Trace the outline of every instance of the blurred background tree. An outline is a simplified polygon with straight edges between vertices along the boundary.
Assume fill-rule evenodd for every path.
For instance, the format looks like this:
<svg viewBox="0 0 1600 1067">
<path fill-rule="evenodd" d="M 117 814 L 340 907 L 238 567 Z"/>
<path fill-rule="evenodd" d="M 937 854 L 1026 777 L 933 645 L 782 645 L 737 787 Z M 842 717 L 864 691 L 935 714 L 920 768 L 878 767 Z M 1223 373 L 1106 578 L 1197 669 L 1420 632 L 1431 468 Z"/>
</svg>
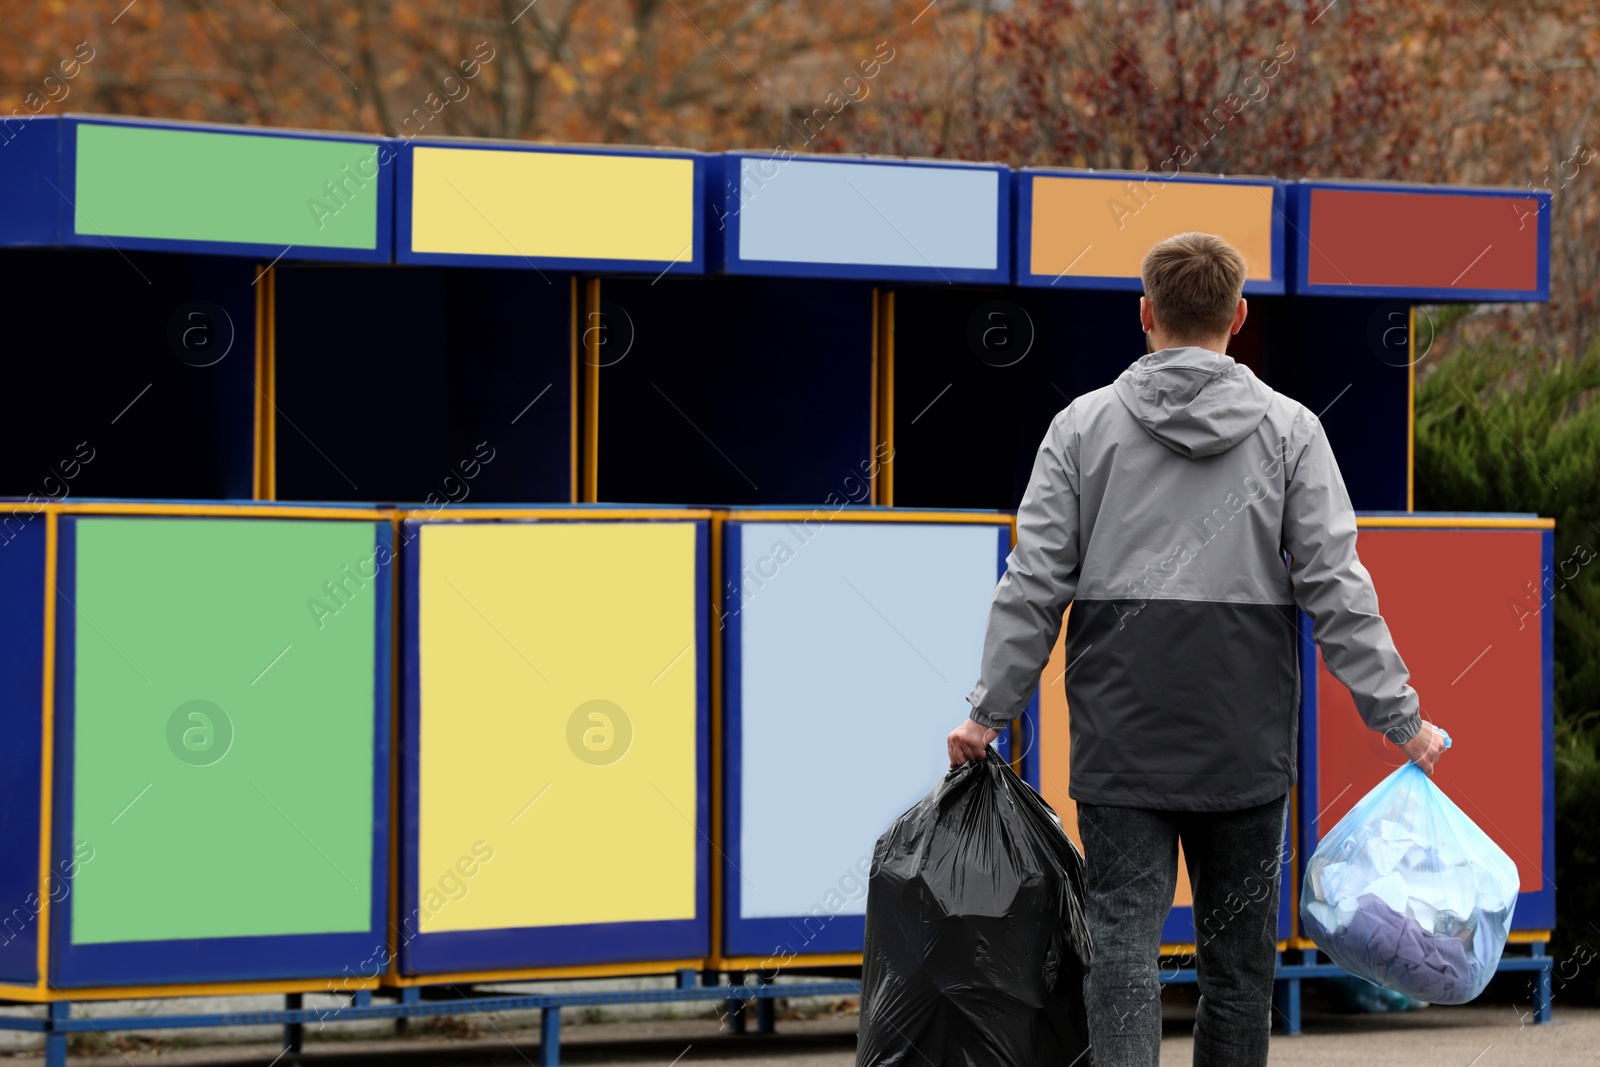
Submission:
<svg viewBox="0 0 1600 1067">
<path fill-rule="evenodd" d="M 1600 9 L 1590 0 L 1473 1 L 1461 7 L 1416 0 L 865 0 L 817 7 L 790 0 L 124 0 L 0 0 L 0 114 L 86 112 L 367 132 L 392 136 L 471 136 L 732 149 L 858 152 L 1155 171 L 1187 146 L 1183 172 L 1396 179 L 1551 190 L 1552 296 L 1549 305 L 1454 309 L 1418 374 L 1417 504 L 1422 508 L 1536 512 L 1558 518 L 1558 561 L 1583 542 L 1600 549 L 1600 411 L 1595 402 L 1600 363 Z M 1561 939 L 1600 939 L 1589 918 L 1600 905 L 1600 757 L 1600 566 L 1586 566 L 1554 595 L 1558 652 Z M 94 57 L 62 78 L 81 42 Z M 1600 993 L 1600 971 L 1590 971 L 1589 995 Z"/>
<path fill-rule="evenodd" d="M 1553 193 L 1552 303 L 1476 315 L 1449 344 L 1499 336 L 1573 354 L 1588 350 L 1600 305 L 1600 247 L 1595 189 L 1600 177 L 1600 9 L 1588 0 L 1438 5 L 1419 0 L 861 0 L 820 9 L 791 0 L 184 0 L 0 0 L 0 111 L 67 110 L 417 136 L 469 136 L 729 148 L 878 153 L 1155 171 L 1184 143 L 1195 151 L 1187 172 L 1378 178 L 1549 188 Z M 46 76 L 83 41 L 95 51 L 62 96 L 40 93 Z M 485 55 L 476 79 L 461 79 L 461 63 Z M 873 79 L 861 67 L 887 54 Z M 1261 78 L 1262 64 L 1277 62 L 1276 76 Z"/>
</svg>

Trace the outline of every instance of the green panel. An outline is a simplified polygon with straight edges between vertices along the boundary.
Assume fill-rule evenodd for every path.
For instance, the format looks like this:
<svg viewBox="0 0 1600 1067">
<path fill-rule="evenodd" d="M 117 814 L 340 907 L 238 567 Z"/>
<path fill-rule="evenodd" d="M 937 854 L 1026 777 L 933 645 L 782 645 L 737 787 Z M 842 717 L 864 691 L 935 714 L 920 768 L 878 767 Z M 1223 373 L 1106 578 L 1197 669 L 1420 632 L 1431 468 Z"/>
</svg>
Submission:
<svg viewBox="0 0 1600 1067">
<path fill-rule="evenodd" d="M 77 126 L 76 207 L 75 230 L 78 234 L 360 249 L 375 249 L 377 237 L 378 179 L 377 144 L 85 123 Z M 333 183 L 338 199 L 326 186 Z"/>
<path fill-rule="evenodd" d="M 376 586 L 356 576 L 374 571 L 375 523 L 325 520 L 78 519 L 75 593 L 73 841 L 95 850 L 73 880 L 72 943 L 359 931 L 371 929 Z M 326 591 L 329 582 L 344 584 L 341 600 Z M 197 706 L 210 720 L 191 719 Z"/>
</svg>

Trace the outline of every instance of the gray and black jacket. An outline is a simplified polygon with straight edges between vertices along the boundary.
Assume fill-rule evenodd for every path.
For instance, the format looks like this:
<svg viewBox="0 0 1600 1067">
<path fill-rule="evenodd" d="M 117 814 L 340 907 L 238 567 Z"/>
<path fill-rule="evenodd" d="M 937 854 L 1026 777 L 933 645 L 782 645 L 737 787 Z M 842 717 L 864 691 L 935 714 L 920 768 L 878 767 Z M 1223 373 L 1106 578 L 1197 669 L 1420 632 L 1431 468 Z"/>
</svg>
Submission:
<svg viewBox="0 0 1600 1067">
<path fill-rule="evenodd" d="M 1349 688 L 1367 725 L 1401 744 L 1420 730 L 1419 700 L 1380 612 L 1371 577 L 1357 557 L 1354 512 L 1321 423 L 1306 407 L 1268 388 L 1248 369 L 1224 355 L 1194 346 L 1157 351 L 1138 360 L 1110 386 L 1080 396 L 1055 417 L 1042 443 L 1017 518 L 1017 540 L 989 611 L 979 683 L 968 696 L 974 720 L 997 729 L 1019 714 L 1036 689 L 1070 603 L 1065 682 L 1071 721 L 1070 794 L 1074 800 L 1113 806 L 1200 811 L 1237 810 L 1278 798 L 1294 784 L 1299 692 L 1296 604 L 1313 618 L 1313 635 L 1332 674 Z"/>
</svg>

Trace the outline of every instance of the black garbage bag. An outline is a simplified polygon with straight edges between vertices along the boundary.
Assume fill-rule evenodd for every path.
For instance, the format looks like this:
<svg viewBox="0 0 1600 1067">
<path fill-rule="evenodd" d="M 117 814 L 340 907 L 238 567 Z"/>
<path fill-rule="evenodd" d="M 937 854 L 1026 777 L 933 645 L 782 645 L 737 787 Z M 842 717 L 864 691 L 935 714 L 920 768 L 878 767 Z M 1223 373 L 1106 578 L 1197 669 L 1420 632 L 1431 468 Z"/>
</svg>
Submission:
<svg viewBox="0 0 1600 1067">
<path fill-rule="evenodd" d="M 1089 1067 L 1083 982 L 1092 954 L 1083 901 L 1083 860 L 1051 808 L 991 748 L 986 760 L 972 761 L 950 772 L 933 792 L 900 817 L 877 842 L 870 872 L 857 1067 Z"/>
</svg>

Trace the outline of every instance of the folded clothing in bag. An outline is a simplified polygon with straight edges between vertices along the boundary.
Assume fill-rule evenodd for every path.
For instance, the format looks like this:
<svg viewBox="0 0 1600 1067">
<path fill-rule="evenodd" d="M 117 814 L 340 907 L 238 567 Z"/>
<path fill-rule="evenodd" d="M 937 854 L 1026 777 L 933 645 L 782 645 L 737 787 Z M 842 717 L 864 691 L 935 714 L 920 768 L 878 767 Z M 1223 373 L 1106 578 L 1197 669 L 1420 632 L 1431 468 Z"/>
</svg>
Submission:
<svg viewBox="0 0 1600 1067">
<path fill-rule="evenodd" d="M 1062 1067 L 1087 1064 L 1088 1036 L 1082 985 L 1092 953 L 1083 904 L 1083 861 L 1050 807 L 990 748 L 988 756 L 951 771 L 934 791 L 899 818 L 877 842 L 870 874 L 857 1066 L 964 1067 Z"/>
<path fill-rule="evenodd" d="M 1342 968 L 1381 986 L 1428 1003 L 1462 1004 L 1479 995 L 1498 966 L 1509 931 L 1519 887 L 1516 865 L 1416 765 L 1407 763 L 1374 788 L 1322 839 L 1308 865 L 1301 907 L 1302 922 L 1307 935 Z"/>
</svg>

